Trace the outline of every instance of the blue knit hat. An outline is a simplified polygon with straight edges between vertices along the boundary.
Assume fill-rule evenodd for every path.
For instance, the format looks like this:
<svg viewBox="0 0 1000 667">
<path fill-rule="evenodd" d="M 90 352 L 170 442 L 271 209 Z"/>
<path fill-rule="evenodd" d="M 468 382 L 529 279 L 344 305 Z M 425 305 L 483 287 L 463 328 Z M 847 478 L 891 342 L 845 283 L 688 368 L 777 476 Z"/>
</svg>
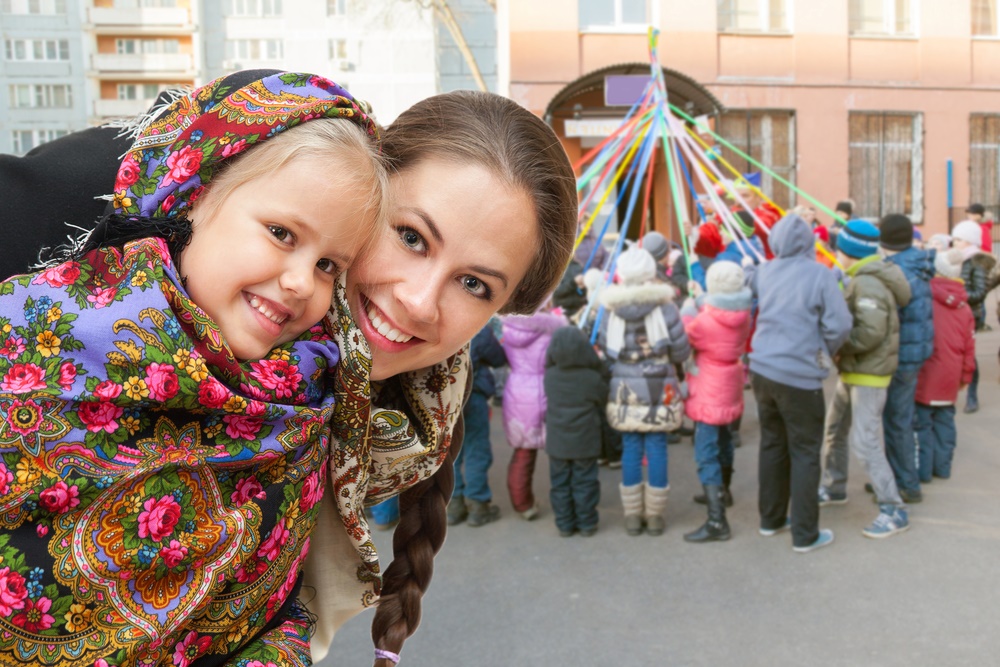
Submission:
<svg viewBox="0 0 1000 667">
<path fill-rule="evenodd" d="M 850 257 L 857 259 L 862 259 L 877 253 L 879 248 L 880 234 L 879 229 L 871 223 L 860 219 L 853 219 L 840 231 L 837 240 L 837 250 Z"/>
</svg>

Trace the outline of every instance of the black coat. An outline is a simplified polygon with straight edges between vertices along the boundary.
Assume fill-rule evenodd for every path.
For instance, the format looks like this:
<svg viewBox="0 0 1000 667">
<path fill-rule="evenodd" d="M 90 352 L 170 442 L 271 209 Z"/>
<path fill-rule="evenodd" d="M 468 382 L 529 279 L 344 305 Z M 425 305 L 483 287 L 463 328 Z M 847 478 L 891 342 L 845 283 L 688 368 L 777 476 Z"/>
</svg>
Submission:
<svg viewBox="0 0 1000 667">
<path fill-rule="evenodd" d="M 562 278 L 554 291 L 552 300 L 555 305 L 563 309 L 567 316 L 573 315 L 587 304 L 587 296 L 585 291 L 576 285 L 576 277 L 582 274 L 583 268 L 581 264 L 575 260 L 571 260 Z"/>
<path fill-rule="evenodd" d="M 547 351 L 544 384 L 547 404 L 545 449 L 550 456 L 563 459 L 596 458 L 600 455 L 602 442 L 601 415 L 605 408 L 609 389 L 604 367 L 584 333 L 575 327 L 569 326 L 556 330 Z"/>
<path fill-rule="evenodd" d="M 473 390 L 487 397 L 493 396 L 496 392 L 495 380 L 491 369 L 503 366 L 507 364 L 506 352 L 494 334 L 491 326 L 488 322 L 472 339 L 470 349 L 470 359 L 473 371 Z"/>
</svg>

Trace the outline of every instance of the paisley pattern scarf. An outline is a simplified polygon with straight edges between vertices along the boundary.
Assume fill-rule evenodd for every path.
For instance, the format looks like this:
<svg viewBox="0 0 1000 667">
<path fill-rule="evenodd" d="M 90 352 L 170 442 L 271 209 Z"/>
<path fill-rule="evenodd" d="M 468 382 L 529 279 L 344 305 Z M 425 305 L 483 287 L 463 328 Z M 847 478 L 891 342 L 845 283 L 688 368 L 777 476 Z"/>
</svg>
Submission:
<svg viewBox="0 0 1000 667">
<path fill-rule="evenodd" d="M 325 488 L 328 422 L 333 412 L 330 376 L 339 355 L 320 325 L 258 361 L 237 363 L 211 320 L 186 297 L 162 239 L 148 239 L 89 253 L 80 260 L 0 284 L 0 663 L 79 665 L 197 665 L 199 658 L 236 655 L 284 665 L 308 664 L 307 621 L 289 605 Z"/>
</svg>

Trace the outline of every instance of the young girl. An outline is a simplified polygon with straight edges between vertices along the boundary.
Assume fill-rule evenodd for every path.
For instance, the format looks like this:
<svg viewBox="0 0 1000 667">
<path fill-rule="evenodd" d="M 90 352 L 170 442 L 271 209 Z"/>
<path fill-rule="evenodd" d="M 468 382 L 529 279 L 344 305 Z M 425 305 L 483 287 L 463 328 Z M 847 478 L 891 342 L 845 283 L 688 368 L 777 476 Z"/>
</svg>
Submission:
<svg viewBox="0 0 1000 667">
<path fill-rule="evenodd" d="M 306 74 L 246 72 L 223 77 L 179 99 L 142 127 L 118 172 L 111 213 L 74 258 L 37 274 L 16 277 L 0 285 L 0 413 L 0 512 L 4 518 L 0 544 L 0 663 L 131 665 L 148 664 L 211 665 L 237 658 L 296 664 L 308 658 L 309 620 L 294 598 L 324 488 L 328 437 L 322 427 L 333 412 L 330 374 L 338 359 L 337 347 L 318 325 L 329 306 L 337 275 L 350 263 L 381 221 L 385 172 L 377 153 L 375 125 L 344 90 L 328 80 Z"/>
<path fill-rule="evenodd" d="M 601 323 L 599 343 L 607 356 L 613 360 L 607 415 L 610 425 L 623 434 L 621 498 L 624 506 L 626 531 L 633 536 L 641 534 L 644 528 L 651 535 L 661 535 L 665 529 L 664 517 L 668 492 L 667 432 L 679 429 L 683 420 L 681 394 L 674 367 L 688 357 L 690 349 L 677 308 L 673 303 L 674 289 L 669 285 L 655 282 L 655 262 L 647 251 L 634 247 L 619 255 L 616 265 L 621 284 L 607 286 L 599 296 L 607 311 Z M 642 462 L 644 455 L 648 461 L 648 482 L 643 485 Z"/>
<path fill-rule="evenodd" d="M 538 451 L 544 447 L 546 403 L 544 387 L 545 357 L 553 332 L 569 323 L 562 315 L 542 311 L 528 317 L 504 317 L 502 342 L 511 369 L 503 392 L 503 424 L 508 443 L 514 448 L 508 469 L 507 483 L 513 507 L 523 519 L 531 521 L 538 516 L 539 511 L 532 487 L 533 477 Z"/>
<path fill-rule="evenodd" d="M 694 362 L 687 376 L 689 391 L 685 404 L 686 414 L 695 422 L 694 445 L 699 478 L 703 486 L 708 507 L 708 519 L 700 529 L 684 535 L 686 542 L 701 542 L 729 539 L 730 531 L 725 515 L 725 507 L 733 504 L 729 488 L 733 470 L 734 450 L 730 425 L 742 415 L 744 370 L 741 360 L 750 332 L 751 291 L 744 286 L 744 272 L 738 264 L 720 260 L 709 267 L 706 278 L 708 293 L 699 299 L 700 310 L 691 299 L 687 300 L 681 314 L 690 345 L 694 351 Z M 692 292 L 700 293 L 700 287 Z"/>
</svg>

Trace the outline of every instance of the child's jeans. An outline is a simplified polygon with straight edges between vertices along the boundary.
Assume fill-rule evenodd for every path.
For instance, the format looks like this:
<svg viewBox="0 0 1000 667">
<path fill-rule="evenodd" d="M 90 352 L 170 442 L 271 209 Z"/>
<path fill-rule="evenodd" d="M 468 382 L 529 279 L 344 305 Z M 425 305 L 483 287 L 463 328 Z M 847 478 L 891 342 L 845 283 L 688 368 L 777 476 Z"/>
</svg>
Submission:
<svg viewBox="0 0 1000 667">
<path fill-rule="evenodd" d="M 694 439 L 694 453 L 700 482 L 704 485 L 719 486 L 723 485 L 722 468 L 732 468 L 734 459 L 734 447 L 731 435 L 732 424 L 722 425 L 712 425 L 700 422 L 695 422 Z"/>
<path fill-rule="evenodd" d="M 882 415 L 887 395 L 887 388 L 852 385 L 839 381 L 828 411 L 825 427 L 823 486 L 834 496 L 845 496 L 848 476 L 848 447 L 862 463 L 868 473 L 879 505 L 889 504 L 899 507 L 903 505 L 896 483 L 895 476 L 887 460 L 884 443 Z"/>
<path fill-rule="evenodd" d="M 918 449 L 918 469 L 921 482 L 931 482 L 933 477 L 950 478 L 953 455 L 957 444 L 957 432 L 955 422 L 955 405 L 930 406 L 917 403 L 916 406 L 915 421 Z"/>
<path fill-rule="evenodd" d="M 633 486 L 643 482 L 642 465 L 643 456 L 647 458 L 648 474 L 648 484 L 653 487 L 664 488 L 668 486 L 667 432 L 622 432 L 623 443 L 622 464 L 622 485 L 627 486 Z"/>
<path fill-rule="evenodd" d="M 465 427 L 465 433 L 461 449 L 455 461 L 455 485 L 452 497 L 462 496 L 480 502 L 490 502 L 492 498 L 488 482 L 488 472 L 493 460 L 490 438 L 489 398 L 480 392 L 473 391 L 463 411 Z"/>
<path fill-rule="evenodd" d="M 598 515 L 597 506 L 600 499 L 600 486 L 598 476 L 597 458 L 567 459 L 549 457 L 549 465 L 551 486 L 550 499 L 557 527 L 560 531 L 589 530 L 596 528 L 598 523 Z"/>
</svg>

